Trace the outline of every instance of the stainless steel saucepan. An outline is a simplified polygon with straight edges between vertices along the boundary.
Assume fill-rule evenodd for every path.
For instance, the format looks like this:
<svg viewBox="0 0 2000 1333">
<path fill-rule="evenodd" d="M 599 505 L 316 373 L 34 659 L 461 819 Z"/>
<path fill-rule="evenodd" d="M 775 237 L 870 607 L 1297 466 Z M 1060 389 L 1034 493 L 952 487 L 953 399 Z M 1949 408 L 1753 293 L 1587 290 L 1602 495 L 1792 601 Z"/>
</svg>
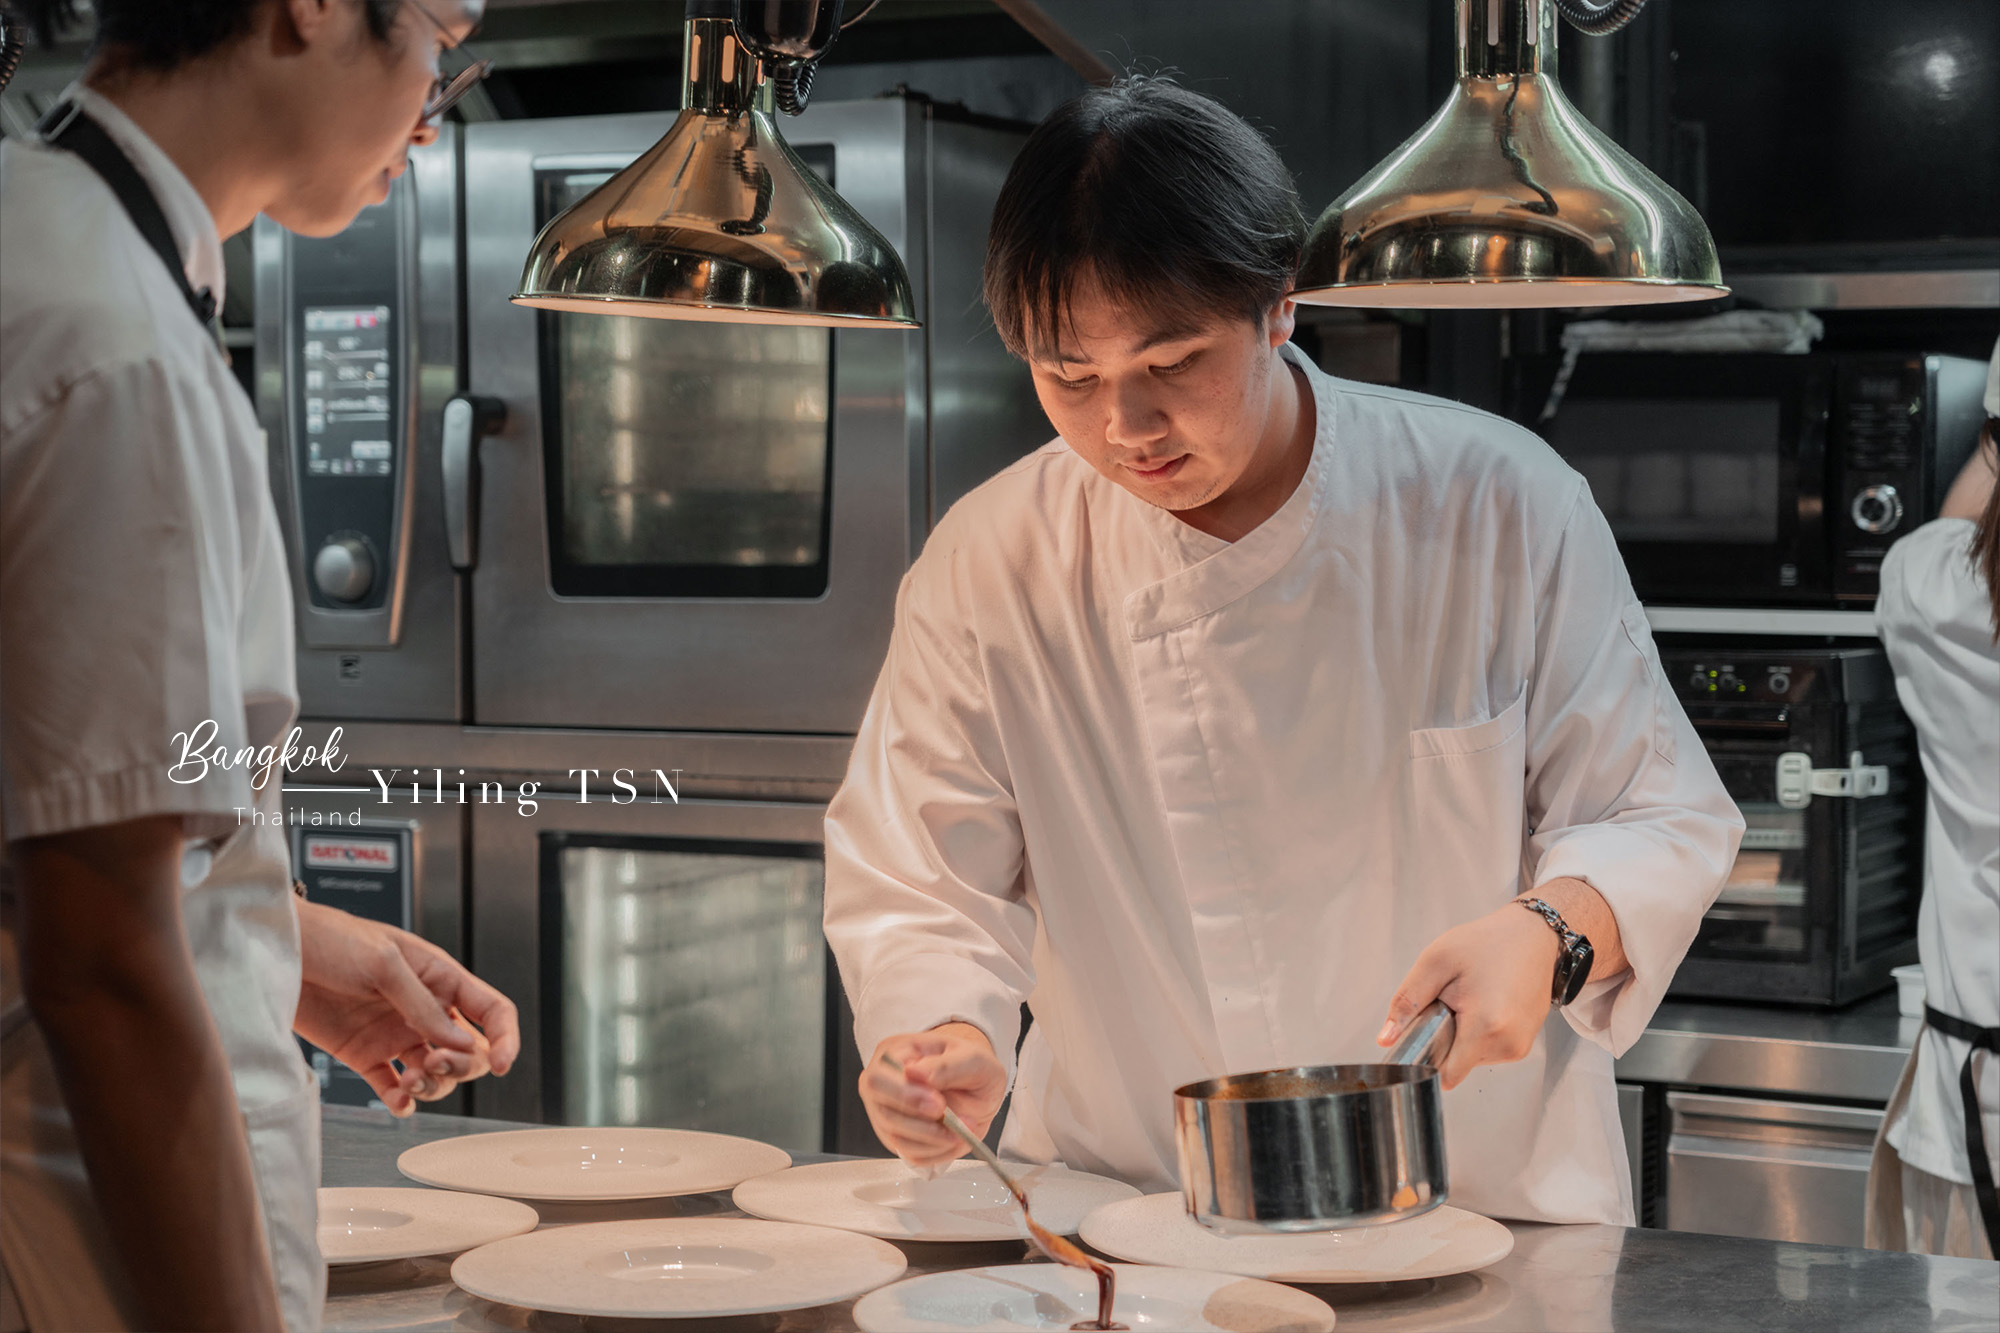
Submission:
<svg viewBox="0 0 2000 1333">
<path fill-rule="evenodd" d="M 1232 1075 L 1185 1085 L 1174 1092 L 1179 1167 L 1188 1210 L 1197 1221 L 1219 1232 L 1251 1234 L 1321 1231 L 1391 1222 L 1432 1210 L 1447 1201 L 1448 1186 L 1438 1068 L 1452 1045 L 1455 1019 L 1440 1000 L 1420 1013 L 1384 1063 L 1302 1067 Z"/>
</svg>

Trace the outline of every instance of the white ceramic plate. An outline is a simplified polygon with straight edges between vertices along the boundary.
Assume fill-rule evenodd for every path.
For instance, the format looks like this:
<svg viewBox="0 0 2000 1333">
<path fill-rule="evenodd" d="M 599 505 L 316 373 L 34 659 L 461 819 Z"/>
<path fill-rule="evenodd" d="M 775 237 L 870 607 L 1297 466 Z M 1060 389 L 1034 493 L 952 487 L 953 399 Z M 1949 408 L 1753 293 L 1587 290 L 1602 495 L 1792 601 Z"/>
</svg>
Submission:
<svg viewBox="0 0 2000 1333">
<path fill-rule="evenodd" d="M 400 1172 L 420 1182 L 442 1188 L 528 1199 L 574 1201 L 653 1198 L 730 1189 L 748 1178 L 788 1168 L 791 1159 L 785 1151 L 750 1139 L 712 1133 L 651 1128 L 565 1127 L 471 1135 L 433 1141 L 407 1150 L 396 1161 Z"/>
<path fill-rule="evenodd" d="M 911 1333 L 948 1327 L 954 1333 L 999 1333 L 1017 1330 L 1069 1330 L 1074 1323 L 1096 1319 L 1098 1298 L 1094 1279 L 1084 1271 L 1054 1264 L 1024 1264 L 938 1273 L 907 1280 L 868 1294 L 853 1309 L 854 1321 L 862 1333 Z M 1332 1309 L 1312 1295 L 1272 1283 L 1221 1273 L 1117 1264 L 1113 1317 L 1137 1333 L 1143 1330 L 1204 1333 L 1330 1333 L 1336 1323 Z"/>
<path fill-rule="evenodd" d="M 1002 1183 L 981 1162 L 959 1161 L 934 1181 L 891 1158 L 800 1166 L 743 1182 L 734 1192 L 734 1203 L 745 1212 L 767 1219 L 833 1227 L 888 1239 L 952 1242 L 987 1242 L 1026 1238 L 1018 1208 Z M 1138 1191 L 1117 1181 L 1056 1166 L 1013 1165 L 1010 1172 L 1026 1191 L 1037 1222 L 1060 1234 L 1074 1234 L 1086 1214 L 1101 1205 L 1138 1196 Z"/>
<path fill-rule="evenodd" d="M 526 1204 L 485 1195 L 415 1188 L 321 1188 L 318 1192 L 318 1245 L 328 1264 L 356 1264 L 454 1253 L 534 1230 L 540 1221 L 537 1212 Z"/>
<path fill-rule="evenodd" d="M 702 1218 L 585 1224 L 515 1236 L 463 1254 L 452 1266 L 452 1280 L 474 1296 L 514 1306 L 586 1316 L 646 1318 L 709 1317 L 761 1313 L 811 1307 L 850 1298 L 896 1279 L 907 1267 L 902 1253 L 884 1241 L 830 1229 L 756 1220 Z"/>
<path fill-rule="evenodd" d="M 1504 1258 L 1513 1249 L 1513 1234 L 1497 1221 L 1447 1206 L 1391 1224 L 1340 1231 L 1263 1236 L 1226 1236 L 1211 1232 L 1187 1215 L 1182 1194 L 1175 1192 L 1150 1195 L 1101 1207 L 1083 1220 L 1081 1239 L 1105 1253 L 1134 1262 L 1192 1267 L 1288 1282 L 1313 1283 L 1383 1282 L 1445 1276 L 1482 1269 Z"/>
</svg>

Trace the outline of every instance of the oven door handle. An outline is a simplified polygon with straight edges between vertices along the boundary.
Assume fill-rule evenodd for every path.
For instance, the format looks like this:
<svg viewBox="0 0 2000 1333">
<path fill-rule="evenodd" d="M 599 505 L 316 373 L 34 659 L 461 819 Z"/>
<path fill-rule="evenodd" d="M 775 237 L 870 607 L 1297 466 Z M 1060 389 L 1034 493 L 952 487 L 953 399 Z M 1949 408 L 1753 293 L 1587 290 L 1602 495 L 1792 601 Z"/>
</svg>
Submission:
<svg viewBox="0 0 2000 1333">
<path fill-rule="evenodd" d="M 456 570 L 469 571 L 477 561 L 477 511 L 479 500 L 479 442 L 505 427 L 508 412 L 502 400 L 474 395 L 456 395 L 445 403 L 442 415 L 441 461 L 446 532 L 450 562 Z"/>
<path fill-rule="evenodd" d="M 1804 809 L 1815 795 L 1861 799 L 1888 794 L 1891 776 L 1886 766 L 1865 764 L 1862 751 L 1851 751 L 1848 767 L 1841 769 L 1814 769 L 1809 754 L 1789 750 L 1778 757 L 1776 765 L 1776 791 L 1779 805 L 1788 809 Z"/>
</svg>

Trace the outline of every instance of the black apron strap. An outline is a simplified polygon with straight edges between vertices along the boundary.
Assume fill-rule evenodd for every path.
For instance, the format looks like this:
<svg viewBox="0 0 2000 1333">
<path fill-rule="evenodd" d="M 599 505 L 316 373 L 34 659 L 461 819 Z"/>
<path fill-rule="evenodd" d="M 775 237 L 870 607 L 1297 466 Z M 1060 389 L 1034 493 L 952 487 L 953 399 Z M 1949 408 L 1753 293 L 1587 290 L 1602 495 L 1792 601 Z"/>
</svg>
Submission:
<svg viewBox="0 0 2000 1333">
<path fill-rule="evenodd" d="M 1946 1036 L 1967 1042 L 1971 1046 L 1961 1067 L 1959 1083 L 1965 1119 L 1965 1143 L 1974 1191 L 1989 1246 L 2000 1254 L 2000 1190 L 1996 1190 L 1992 1164 L 1986 1148 L 1983 1121 L 1973 1068 L 1974 1050 L 1982 1049 L 2000 1056 L 2000 1027 L 1981 1027 L 1927 1005 L 1924 1013 L 1927 1025 Z"/>
<path fill-rule="evenodd" d="M 103 177 L 147 243 L 158 254 L 196 318 L 213 335 L 216 303 L 208 287 L 196 292 L 187 279 L 184 262 L 169 225 L 154 194 L 131 161 L 97 122 L 87 115 L 73 102 L 65 100 L 51 109 L 37 127 L 46 143 L 74 153 Z"/>
</svg>

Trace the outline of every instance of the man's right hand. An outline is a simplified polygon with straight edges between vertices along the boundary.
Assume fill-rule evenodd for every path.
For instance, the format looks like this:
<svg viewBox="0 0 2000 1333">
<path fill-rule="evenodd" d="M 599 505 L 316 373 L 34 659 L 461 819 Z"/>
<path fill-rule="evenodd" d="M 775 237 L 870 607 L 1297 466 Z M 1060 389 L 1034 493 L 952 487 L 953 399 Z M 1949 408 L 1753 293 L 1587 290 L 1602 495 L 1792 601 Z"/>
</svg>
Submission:
<svg viewBox="0 0 2000 1333">
<path fill-rule="evenodd" d="M 880 1043 L 858 1081 L 860 1094 L 878 1138 L 902 1160 L 918 1168 L 946 1164 L 970 1151 L 962 1140 L 941 1122 L 947 1104 L 974 1133 L 984 1135 L 1007 1094 L 1007 1074 L 985 1033 L 972 1025 L 952 1022 L 924 1032 L 891 1036 Z M 899 1074 L 881 1059 L 887 1055 L 903 1067 Z"/>
</svg>

